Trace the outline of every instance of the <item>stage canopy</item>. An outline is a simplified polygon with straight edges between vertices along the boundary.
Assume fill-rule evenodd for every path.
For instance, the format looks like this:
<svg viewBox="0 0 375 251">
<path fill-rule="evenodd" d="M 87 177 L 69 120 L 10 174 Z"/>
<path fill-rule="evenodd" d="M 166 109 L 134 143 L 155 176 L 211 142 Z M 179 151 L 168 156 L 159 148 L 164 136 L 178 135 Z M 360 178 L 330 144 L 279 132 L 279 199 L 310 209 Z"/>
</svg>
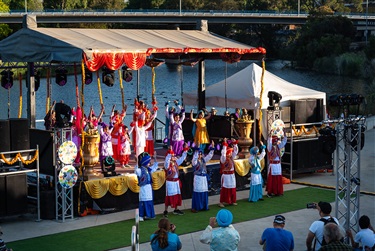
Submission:
<svg viewBox="0 0 375 251">
<path fill-rule="evenodd" d="M 23 29 L 16 32 L 0 42 L 0 57 L 3 62 L 80 62 L 84 60 L 89 70 L 96 71 L 104 65 L 113 71 L 119 68 L 124 64 L 135 71 L 143 66 L 148 58 L 191 60 L 218 59 L 231 63 L 243 60 L 258 60 L 263 58 L 266 52 L 264 48 L 249 46 L 210 32 L 205 27 L 200 30 L 159 30 L 115 29 L 89 29 L 67 28 L 38 28 L 35 16 L 24 15 Z"/>
</svg>

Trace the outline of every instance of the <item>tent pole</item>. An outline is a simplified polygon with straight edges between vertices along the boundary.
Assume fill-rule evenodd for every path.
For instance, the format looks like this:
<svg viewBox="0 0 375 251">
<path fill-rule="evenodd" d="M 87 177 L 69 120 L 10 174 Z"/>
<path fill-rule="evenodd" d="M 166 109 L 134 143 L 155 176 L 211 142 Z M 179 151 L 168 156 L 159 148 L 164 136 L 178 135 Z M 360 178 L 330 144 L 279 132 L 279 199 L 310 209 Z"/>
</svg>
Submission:
<svg viewBox="0 0 375 251">
<path fill-rule="evenodd" d="M 29 81 L 28 96 L 28 102 L 27 107 L 28 107 L 27 111 L 27 115 L 29 122 L 29 127 L 31 128 L 35 128 L 36 126 L 36 113 L 35 84 L 34 67 L 34 63 L 32 62 L 28 62 L 27 67 L 27 77 L 26 81 Z"/>
<path fill-rule="evenodd" d="M 205 62 L 206 61 L 203 60 L 199 61 L 199 68 L 198 87 L 198 110 L 202 110 L 202 108 L 205 108 Z"/>
</svg>

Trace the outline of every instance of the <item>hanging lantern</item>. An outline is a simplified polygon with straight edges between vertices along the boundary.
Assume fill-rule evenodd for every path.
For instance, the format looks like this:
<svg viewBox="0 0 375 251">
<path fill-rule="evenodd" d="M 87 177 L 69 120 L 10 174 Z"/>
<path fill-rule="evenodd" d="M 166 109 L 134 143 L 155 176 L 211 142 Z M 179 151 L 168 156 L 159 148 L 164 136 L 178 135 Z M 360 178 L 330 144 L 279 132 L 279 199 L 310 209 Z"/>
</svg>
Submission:
<svg viewBox="0 0 375 251">
<path fill-rule="evenodd" d="M 103 83 L 110 87 L 112 87 L 114 85 L 115 75 L 113 70 L 111 70 L 104 66 L 102 70 L 103 71 L 102 74 L 102 79 Z"/>
<path fill-rule="evenodd" d="M 13 85 L 13 72 L 10 70 L 3 70 L 1 73 L 1 86 L 6 89 L 10 89 Z"/>
<path fill-rule="evenodd" d="M 67 82 L 67 70 L 64 68 L 60 68 L 56 70 L 56 83 L 60 86 L 64 86 Z"/>
<path fill-rule="evenodd" d="M 130 82 L 133 78 L 132 70 L 126 66 L 123 66 L 122 69 L 122 76 L 123 80 L 127 81 L 125 82 Z"/>
<path fill-rule="evenodd" d="M 85 84 L 88 85 L 92 83 L 93 79 L 93 73 L 86 68 L 85 69 Z"/>
</svg>

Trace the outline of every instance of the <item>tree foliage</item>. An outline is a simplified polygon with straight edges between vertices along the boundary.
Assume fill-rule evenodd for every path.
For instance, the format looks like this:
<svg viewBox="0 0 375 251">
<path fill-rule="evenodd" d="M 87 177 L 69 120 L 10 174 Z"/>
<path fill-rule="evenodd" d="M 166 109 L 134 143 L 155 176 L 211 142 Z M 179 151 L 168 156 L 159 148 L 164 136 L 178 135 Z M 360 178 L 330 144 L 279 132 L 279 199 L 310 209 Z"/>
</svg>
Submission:
<svg viewBox="0 0 375 251">
<path fill-rule="evenodd" d="M 348 18 L 340 16 L 311 16 L 301 30 L 295 45 L 295 59 L 301 67 L 302 66 L 312 68 L 316 59 L 318 58 L 338 55 L 348 51 L 351 42 L 354 38 L 356 29 Z"/>
<path fill-rule="evenodd" d="M 0 24 L 0 40 L 6 38 L 12 31 L 7 24 Z M 2 1 L 0 0 L 0 13 L 10 12 L 9 6 Z"/>
</svg>

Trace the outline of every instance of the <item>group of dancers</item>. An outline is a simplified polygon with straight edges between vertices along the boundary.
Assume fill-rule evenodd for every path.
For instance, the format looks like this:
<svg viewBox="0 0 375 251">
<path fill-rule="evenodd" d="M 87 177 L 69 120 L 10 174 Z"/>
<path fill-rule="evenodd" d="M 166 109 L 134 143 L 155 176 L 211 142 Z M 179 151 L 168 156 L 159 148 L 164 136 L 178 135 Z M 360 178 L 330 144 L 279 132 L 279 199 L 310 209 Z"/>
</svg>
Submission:
<svg viewBox="0 0 375 251">
<path fill-rule="evenodd" d="M 91 133 L 96 131 L 100 134 L 99 157 L 103 172 L 116 161 L 123 167 L 128 167 L 131 154 L 131 145 L 133 145 L 136 162 L 135 171 L 140 189 L 139 196 L 139 214 L 141 220 L 155 218 L 153 201 L 152 180 L 151 174 L 160 168 L 156 158 L 156 154 L 154 150 L 153 128 L 158 109 L 156 100 L 153 100 L 151 109 L 142 101 L 135 99 L 134 104 L 133 118 L 129 128 L 123 123 L 128 107 L 124 106 L 121 112 L 112 107 L 109 124 L 103 123 L 104 106 L 102 106 L 100 113 L 97 117 L 91 107 L 88 117 L 82 115 L 82 110 L 78 107 L 72 110 L 73 119 L 72 124 L 73 140 L 79 148 L 81 139 L 79 135 L 83 127 L 86 132 Z M 179 166 L 185 161 L 189 148 L 184 139 L 182 126 L 185 118 L 185 110 L 176 99 L 172 107 L 168 101 L 165 105 L 166 125 L 166 131 L 168 148 L 163 167 L 166 175 L 166 191 L 164 217 L 168 217 L 168 207 L 172 208 L 174 214 L 181 215 L 185 214 L 177 208 L 182 205 L 181 184 L 179 177 Z M 194 143 L 191 147 L 193 151 L 193 156 L 191 161 L 194 172 L 193 189 L 191 211 L 195 213 L 209 209 L 208 195 L 207 164 L 213 157 L 215 148 L 214 141 L 210 142 L 207 127 L 207 122 L 212 115 L 204 109 L 199 111 L 194 119 L 192 109 L 189 117 L 194 124 L 193 131 Z M 266 190 L 268 197 L 283 195 L 281 168 L 281 149 L 286 145 L 286 137 L 279 138 L 271 132 L 266 147 L 261 141 L 259 148 L 255 146 L 250 149 L 251 154 L 248 160 L 251 167 L 251 171 L 249 201 L 254 202 L 263 199 L 263 180 L 261 172 L 261 161 L 266 155 L 265 149 L 267 149 L 269 161 Z M 222 142 L 220 161 L 221 187 L 219 208 L 229 205 L 237 205 L 236 194 L 235 160 L 239 150 L 236 140 L 224 138 Z M 80 161 L 78 156 L 76 162 Z M 151 163 L 153 157 L 155 162 Z"/>
</svg>

